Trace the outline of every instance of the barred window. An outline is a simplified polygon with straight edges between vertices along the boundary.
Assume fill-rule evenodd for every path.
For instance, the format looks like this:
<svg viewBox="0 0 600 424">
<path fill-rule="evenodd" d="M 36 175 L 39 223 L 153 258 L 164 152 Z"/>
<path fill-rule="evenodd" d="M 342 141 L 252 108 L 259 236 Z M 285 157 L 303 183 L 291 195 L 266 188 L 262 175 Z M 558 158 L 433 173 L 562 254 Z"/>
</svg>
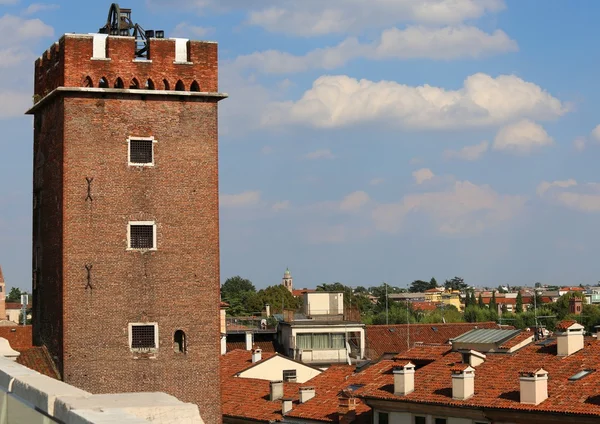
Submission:
<svg viewBox="0 0 600 424">
<path fill-rule="evenodd" d="M 294 369 L 292 370 L 283 370 L 283 381 L 288 382 L 296 382 L 297 375 L 296 374 L 296 370 Z"/>
<path fill-rule="evenodd" d="M 135 249 L 150 249 L 154 248 L 154 225 L 130 225 L 130 248 Z"/>
<path fill-rule="evenodd" d="M 154 141 L 151 139 L 129 139 L 129 160 L 130 164 L 137 165 L 152 165 L 154 161 L 153 158 L 153 145 Z"/>
<path fill-rule="evenodd" d="M 150 325 L 131 325 L 131 348 L 140 350 L 147 349 L 154 349 L 157 347 L 156 338 L 156 327 L 155 323 Z"/>
</svg>

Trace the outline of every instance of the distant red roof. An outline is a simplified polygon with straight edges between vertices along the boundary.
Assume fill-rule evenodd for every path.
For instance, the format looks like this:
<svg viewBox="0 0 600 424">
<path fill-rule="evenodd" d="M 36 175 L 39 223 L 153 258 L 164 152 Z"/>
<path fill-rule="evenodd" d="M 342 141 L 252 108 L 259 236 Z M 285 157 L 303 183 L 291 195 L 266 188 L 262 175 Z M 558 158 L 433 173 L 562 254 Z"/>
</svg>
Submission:
<svg viewBox="0 0 600 424">
<path fill-rule="evenodd" d="M 559 290 L 562 291 L 569 291 L 584 292 L 585 290 L 584 288 L 580 287 L 563 287 Z"/>
<path fill-rule="evenodd" d="M 292 292 L 293 296 L 297 297 L 302 295 L 306 293 L 313 293 L 317 291 L 316 289 L 309 289 L 306 288 L 302 289 L 292 290 Z"/>
<path fill-rule="evenodd" d="M 230 305 L 226 302 L 221 301 L 220 303 L 220 307 L 221 309 L 228 308 Z"/>
<path fill-rule="evenodd" d="M 418 302 L 411 302 L 411 306 L 412 306 L 414 310 L 429 311 L 436 310 L 438 306 L 442 303 L 440 302 L 433 302 L 422 301 Z"/>
<path fill-rule="evenodd" d="M 377 359 L 387 353 L 398 354 L 404 352 L 417 343 L 436 344 L 446 344 L 449 340 L 476 328 L 484 329 L 499 328 L 495 322 L 485 322 L 481 323 L 415 324 L 405 325 L 407 324 L 392 325 L 366 325 L 366 353 L 368 358 Z"/>
<path fill-rule="evenodd" d="M 254 341 L 253 348 L 259 347 L 263 352 L 267 352 L 274 353 L 276 352 L 275 345 L 275 341 Z M 245 341 L 237 341 L 233 342 L 226 342 L 227 352 L 231 352 L 235 350 L 246 350 L 246 345 Z"/>
<path fill-rule="evenodd" d="M 54 362 L 53 361 L 49 352 L 45 346 L 41 347 L 32 347 L 24 349 L 14 349 L 20 352 L 20 356 L 17 358 L 16 362 L 31 369 L 40 373 L 58 380 L 61 379 L 60 374 Z"/>
<path fill-rule="evenodd" d="M 7 339 L 11 347 L 16 350 L 23 349 L 31 348 L 33 346 L 32 335 L 32 327 L 33 326 L 29 325 L 24 326 L 15 324 L 14 326 L 0 326 L 0 337 Z"/>
</svg>

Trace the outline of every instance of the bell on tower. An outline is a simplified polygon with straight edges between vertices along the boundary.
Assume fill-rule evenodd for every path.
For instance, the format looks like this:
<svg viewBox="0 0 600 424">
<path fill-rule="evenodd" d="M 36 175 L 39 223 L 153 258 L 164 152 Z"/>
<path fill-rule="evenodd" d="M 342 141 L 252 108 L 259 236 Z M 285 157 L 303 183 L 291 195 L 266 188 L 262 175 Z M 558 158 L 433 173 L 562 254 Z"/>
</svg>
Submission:
<svg viewBox="0 0 600 424">
<path fill-rule="evenodd" d="M 291 292 L 289 293 L 293 293 L 293 281 L 289 268 L 286 267 L 286 270 L 283 277 L 282 281 L 282 285 L 283 285 Z"/>
</svg>

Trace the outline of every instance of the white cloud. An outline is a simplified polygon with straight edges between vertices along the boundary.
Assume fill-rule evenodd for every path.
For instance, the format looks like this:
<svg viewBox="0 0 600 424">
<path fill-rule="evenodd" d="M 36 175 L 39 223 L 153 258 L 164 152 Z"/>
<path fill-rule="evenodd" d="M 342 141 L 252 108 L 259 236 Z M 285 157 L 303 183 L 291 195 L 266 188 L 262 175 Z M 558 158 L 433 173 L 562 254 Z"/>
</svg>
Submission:
<svg viewBox="0 0 600 424">
<path fill-rule="evenodd" d="M 573 179 L 569 179 L 569 180 L 549 182 L 544 181 L 538 185 L 536 191 L 539 196 L 541 196 L 545 193 L 550 189 L 554 187 L 563 188 L 567 188 L 577 186 L 577 182 Z"/>
<path fill-rule="evenodd" d="M 335 157 L 332 152 L 328 149 L 321 149 L 309 153 L 305 155 L 304 156 L 305 159 L 313 160 L 324 159 L 334 159 Z"/>
<path fill-rule="evenodd" d="M 421 184 L 426 181 L 433 179 L 435 175 L 431 170 L 426 168 L 422 168 L 413 172 L 412 175 L 414 177 L 415 181 L 417 184 Z"/>
<path fill-rule="evenodd" d="M 423 162 L 421 158 L 411 158 L 409 162 L 409 165 L 418 165 L 422 163 Z"/>
<path fill-rule="evenodd" d="M 584 137 L 577 137 L 573 142 L 573 147 L 578 151 L 582 151 L 586 148 L 587 142 L 586 138 Z"/>
<path fill-rule="evenodd" d="M 360 209 L 370 201 L 370 197 L 366 192 L 362 191 L 356 191 L 346 196 L 342 201 L 339 206 L 341 211 L 348 212 L 356 211 Z"/>
<path fill-rule="evenodd" d="M 424 1 L 404 0 L 371 0 L 367 2 L 363 0 L 329 0 L 325 3 L 321 0 L 288 0 L 266 1 L 262 0 L 263 8 L 249 12 L 248 23 L 262 27 L 272 32 L 281 32 L 304 36 L 315 36 L 333 33 L 341 33 L 375 27 L 379 28 L 388 26 L 401 22 L 420 22 L 428 24 L 456 24 L 469 19 L 475 19 L 489 12 L 496 12 L 504 9 L 504 2 L 500 0 L 428 0 Z"/>
<path fill-rule="evenodd" d="M 579 184 L 573 179 L 550 182 L 543 181 L 537 188 L 537 194 L 541 197 L 550 201 L 579 212 L 594 213 L 600 212 L 600 183 L 595 183 Z"/>
<path fill-rule="evenodd" d="M 567 107 L 540 87 L 513 75 L 502 75 L 494 78 L 481 72 L 468 77 L 460 90 L 448 90 L 427 85 L 415 87 L 388 81 L 375 82 L 367 80 L 357 80 L 344 75 L 336 76 L 323 76 L 317 79 L 299 101 L 276 102 L 271 104 L 261 121 L 263 125 L 305 124 L 319 128 L 332 128 L 349 126 L 369 122 L 385 122 L 394 127 L 417 129 L 450 129 L 498 125 L 524 117 L 535 119 L 553 119 L 569 111 Z"/>
<path fill-rule="evenodd" d="M 480 159 L 488 149 L 489 145 L 488 141 L 484 141 L 478 144 L 464 147 L 457 151 L 453 150 L 446 150 L 444 153 L 444 158 L 448 159 L 456 159 L 468 161 L 474 161 Z"/>
<path fill-rule="evenodd" d="M 12 44 L 18 42 L 44 37 L 51 37 L 54 33 L 53 28 L 45 24 L 39 19 L 25 19 L 15 16 L 9 15 L 0 16 L 0 33 L 10 36 L 5 38 Z"/>
<path fill-rule="evenodd" d="M 260 191 L 247 191 L 237 194 L 220 194 L 220 207 L 241 207 L 254 206 L 258 205 L 261 199 L 261 195 Z"/>
<path fill-rule="evenodd" d="M 369 183 L 370 185 L 375 186 L 382 184 L 386 181 L 385 180 L 384 178 L 373 178 Z"/>
<path fill-rule="evenodd" d="M 597 125 L 592 131 L 591 135 L 594 140 L 599 141 L 600 141 L 600 125 Z"/>
<path fill-rule="evenodd" d="M 44 11 L 55 10 L 60 8 L 61 7 L 57 4 L 48 4 L 38 3 L 35 3 L 31 4 L 23 11 L 23 15 L 31 15 Z"/>
<path fill-rule="evenodd" d="M 272 207 L 273 210 L 277 212 L 289 209 L 291 206 L 291 202 L 288 200 L 284 201 L 282 201 L 274 203 Z"/>
<path fill-rule="evenodd" d="M 374 209 L 372 215 L 376 228 L 381 231 L 395 233 L 402 229 L 409 215 L 424 216 L 431 220 L 439 232 L 449 234 L 459 234 L 464 235 L 475 234 L 512 218 L 518 214 L 524 206 L 526 199 L 520 196 L 501 195 L 486 185 L 477 185 L 467 181 L 457 181 L 448 189 L 444 191 L 405 195 L 398 203 L 381 204 Z"/>
<path fill-rule="evenodd" d="M 182 22 L 177 24 L 173 31 L 172 36 L 177 37 L 201 38 L 206 36 L 214 32 L 214 28 L 210 27 L 204 27 L 192 25 L 187 22 Z"/>
<path fill-rule="evenodd" d="M 400 59 L 422 58 L 446 60 L 467 57 L 475 58 L 481 56 L 518 50 L 517 43 L 500 30 L 487 34 L 475 27 L 467 26 L 436 28 L 417 26 L 404 29 L 393 28 L 384 31 L 376 42 L 362 44 L 355 37 L 350 37 L 333 47 L 315 49 L 302 56 L 298 56 L 285 52 L 274 50 L 258 52 L 237 57 L 234 64 L 241 68 L 251 68 L 266 73 L 278 74 L 300 72 L 312 69 L 322 69 L 331 70 L 342 66 L 354 59 L 362 57 L 375 60 L 395 58 Z"/>
<path fill-rule="evenodd" d="M 508 125 L 500 129 L 496 136 L 493 145 L 494 150 L 504 150 L 515 153 L 525 154 L 542 147 L 551 145 L 555 142 L 547 133 L 542 126 L 528 119 L 524 119 L 512 124 Z"/>
</svg>

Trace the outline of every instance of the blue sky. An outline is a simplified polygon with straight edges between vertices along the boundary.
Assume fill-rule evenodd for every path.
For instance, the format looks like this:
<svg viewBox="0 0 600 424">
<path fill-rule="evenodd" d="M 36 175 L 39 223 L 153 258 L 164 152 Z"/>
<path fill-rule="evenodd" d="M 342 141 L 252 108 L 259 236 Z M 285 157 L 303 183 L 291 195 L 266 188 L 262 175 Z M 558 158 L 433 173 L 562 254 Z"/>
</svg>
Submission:
<svg viewBox="0 0 600 424">
<path fill-rule="evenodd" d="M 220 49 L 220 89 L 231 97 L 220 104 L 221 280 L 238 274 L 251 279 L 258 288 L 279 283 L 286 266 L 291 268 L 296 288 L 337 281 L 350 285 L 373 285 L 386 281 L 399 286 L 434 276 L 440 281 L 458 275 L 472 285 L 527 284 L 539 281 L 551 284 L 597 283 L 600 273 L 595 246 L 600 234 L 600 179 L 597 164 L 600 151 L 600 87 L 595 80 L 600 59 L 594 44 L 600 37 L 596 20 L 600 7 L 597 2 L 476 0 L 130 0 L 120 6 L 133 8 L 133 19 L 146 28 L 164 29 L 168 36 L 216 40 Z M 65 32 L 92 33 L 105 23 L 110 3 L 70 1 L 32 4 L 23 0 L 0 0 L 0 126 L 0 262 L 9 286 L 30 287 L 32 120 L 22 114 L 31 103 L 33 60 Z"/>
</svg>

